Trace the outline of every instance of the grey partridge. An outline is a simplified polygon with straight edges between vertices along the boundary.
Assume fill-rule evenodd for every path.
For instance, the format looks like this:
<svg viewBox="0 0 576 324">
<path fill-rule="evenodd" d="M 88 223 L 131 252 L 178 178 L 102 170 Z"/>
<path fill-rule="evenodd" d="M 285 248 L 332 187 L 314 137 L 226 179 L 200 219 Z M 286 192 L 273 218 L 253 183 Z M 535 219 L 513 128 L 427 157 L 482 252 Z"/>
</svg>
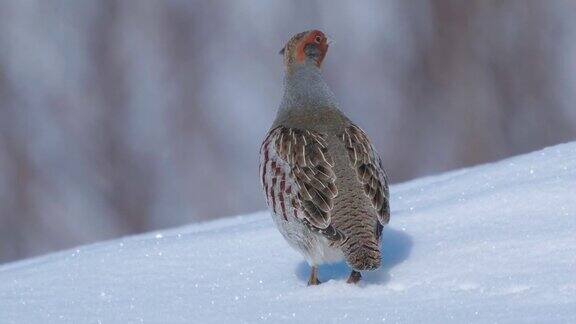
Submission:
<svg viewBox="0 0 576 324">
<path fill-rule="evenodd" d="M 313 30 L 297 34 L 291 38 L 281 51 L 285 67 L 284 94 L 274 122 L 261 146 L 260 155 L 260 177 L 263 190 L 277 228 L 290 245 L 302 254 L 312 269 L 308 285 L 318 285 L 318 266 L 325 263 L 332 263 L 344 260 L 353 269 L 347 282 L 356 284 L 361 278 L 360 271 L 379 269 L 381 262 L 380 244 L 383 226 L 389 222 L 390 215 L 388 181 L 379 156 L 365 133 L 341 112 L 333 94 L 321 75 L 321 66 L 329 46 L 327 38 L 321 31 Z"/>
</svg>

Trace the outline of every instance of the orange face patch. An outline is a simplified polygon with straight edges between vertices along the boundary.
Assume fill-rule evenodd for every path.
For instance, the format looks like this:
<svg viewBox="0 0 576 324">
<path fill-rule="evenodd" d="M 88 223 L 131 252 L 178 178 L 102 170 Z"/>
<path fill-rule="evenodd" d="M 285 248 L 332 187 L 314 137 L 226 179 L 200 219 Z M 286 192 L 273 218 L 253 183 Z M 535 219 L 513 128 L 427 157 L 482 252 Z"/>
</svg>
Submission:
<svg viewBox="0 0 576 324">
<path fill-rule="evenodd" d="M 316 62 L 319 68 L 326 54 L 328 47 L 327 38 L 322 32 L 317 30 L 313 30 L 306 35 L 297 45 L 295 51 L 295 58 L 296 62 L 301 63 L 305 61 L 306 56 L 304 50 L 307 44 L 314 44 L 319 47 L 320 52 L 320 56 Z"/>
</svg>

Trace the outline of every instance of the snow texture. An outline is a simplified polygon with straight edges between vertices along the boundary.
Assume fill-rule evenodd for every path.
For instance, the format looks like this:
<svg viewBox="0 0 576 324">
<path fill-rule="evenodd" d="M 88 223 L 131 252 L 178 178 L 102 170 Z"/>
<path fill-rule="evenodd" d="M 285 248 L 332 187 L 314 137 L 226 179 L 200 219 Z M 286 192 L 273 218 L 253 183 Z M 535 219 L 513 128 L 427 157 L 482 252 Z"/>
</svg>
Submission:
<svg viewBox="0 0 576 324">
<path fill-rule="evenodd" d="M 392 187 L 392 220 L 383 233 L 383 266 L 378 272 L 367 273 L 359 286 L 345 284 L 349 269 L 343 263 L 320 267 L 320 279 L 326 282 L 316 287 L 306 287 L 309 269 L 300 255 L 291 249 L 276 230 L 266 212 L 110 241 L 6 265 L 0 267 L 0 323 L 214 323 L 237 322 L 419 322 L 423 323 L 502 322 L 576 322 L 576 143 L 569 143 L 495 163 L 416 180 Z"/>
</svg>

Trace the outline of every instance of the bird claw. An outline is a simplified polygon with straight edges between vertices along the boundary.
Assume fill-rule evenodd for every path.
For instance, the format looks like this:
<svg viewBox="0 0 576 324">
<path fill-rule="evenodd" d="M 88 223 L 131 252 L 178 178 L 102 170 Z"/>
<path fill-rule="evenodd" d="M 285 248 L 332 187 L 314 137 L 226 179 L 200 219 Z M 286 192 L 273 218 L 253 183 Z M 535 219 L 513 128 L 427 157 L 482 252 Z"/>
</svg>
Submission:
<svg viewBox="0 0 576 324">
<path fill-rule="evenodd" d="M 321 284 L 322 282 L 317 279 L 319 278 L 315 278 L 313 281 L 312 277 L 308 282 L 307 286 L 312 286 Z"/>
</svg>

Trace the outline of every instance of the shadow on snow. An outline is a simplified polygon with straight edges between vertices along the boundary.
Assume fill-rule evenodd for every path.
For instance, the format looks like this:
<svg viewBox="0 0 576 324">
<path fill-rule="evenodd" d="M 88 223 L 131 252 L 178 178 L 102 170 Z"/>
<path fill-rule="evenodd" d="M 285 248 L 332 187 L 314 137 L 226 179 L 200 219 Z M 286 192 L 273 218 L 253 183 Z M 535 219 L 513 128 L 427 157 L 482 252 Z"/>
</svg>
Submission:
<svg viewBox="0 0 576 324">
<path fill-rule="evenodd" d="M 409 257 L 413 244 L 412 237 L 405 232 L 393 229 L 388 226 L 384 228 L 381 245 L 382 259 L 382 265 L 377 271 L 368 271 L 362 273 L 362 281 L 366 283 L 372 283 L 383 284 L 388 282 L 390 278 L 389 274 L 389 270 L 395 266 L 401 263 Z M 335 264 L 320 265 L 319 270 L 319 279 L 323 282 L 330 280 L 347 280 L 351 270 L 346 263 L 343 261 Z M 298 279 L 306 283 L 310 273 L 310 267 L 304 260 L 297 265 L 296 274 Z"/>
</svg>

